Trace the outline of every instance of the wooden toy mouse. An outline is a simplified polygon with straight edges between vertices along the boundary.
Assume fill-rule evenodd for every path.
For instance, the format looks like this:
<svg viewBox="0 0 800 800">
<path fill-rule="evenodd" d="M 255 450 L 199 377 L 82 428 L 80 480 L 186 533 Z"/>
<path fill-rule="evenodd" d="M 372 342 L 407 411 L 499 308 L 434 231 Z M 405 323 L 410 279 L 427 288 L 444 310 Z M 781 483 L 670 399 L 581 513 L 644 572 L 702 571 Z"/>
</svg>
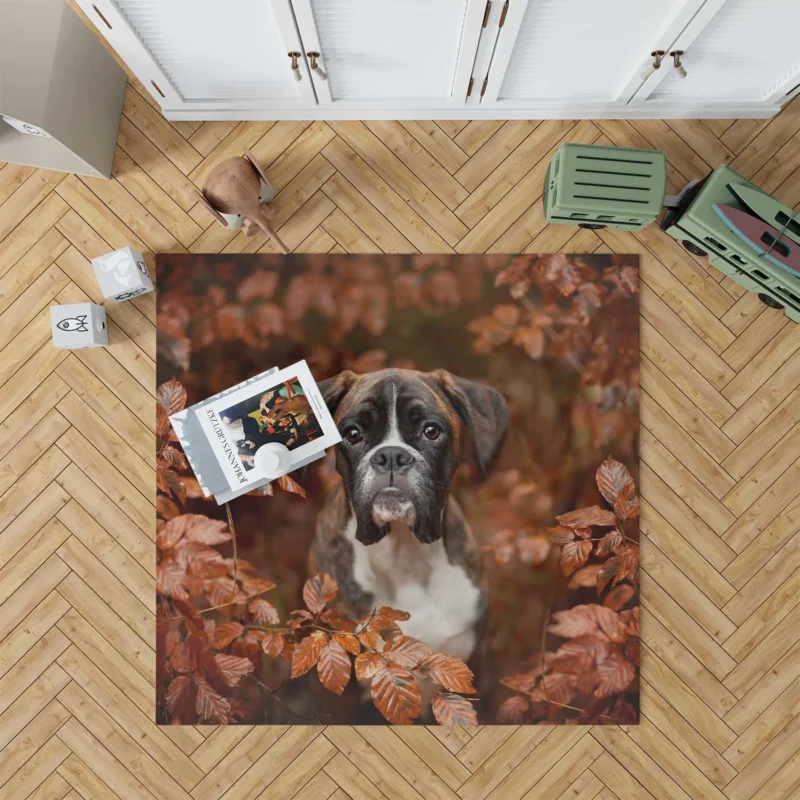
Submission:
<svg viewBox="0 0 800 800">
<path fill-rule="evenodd" d="M 244 156 L 233 157 L 220 162 L 209 174 L 200 197 L 206 207 L 221 224 L 228 228 L 237 228 L 241 226 L 247 236 L 253 236 L 259 227 L 278 244 L 283 253 L 289 253 L 288 249 L 269 222 L 270 215 L 264 203 L 272 200 L 274 192 L 265 173 L 249 150 L 245 150 Z M 267 191 L 262 193 L 262 182 L 266 185 Z"/>
</svg>

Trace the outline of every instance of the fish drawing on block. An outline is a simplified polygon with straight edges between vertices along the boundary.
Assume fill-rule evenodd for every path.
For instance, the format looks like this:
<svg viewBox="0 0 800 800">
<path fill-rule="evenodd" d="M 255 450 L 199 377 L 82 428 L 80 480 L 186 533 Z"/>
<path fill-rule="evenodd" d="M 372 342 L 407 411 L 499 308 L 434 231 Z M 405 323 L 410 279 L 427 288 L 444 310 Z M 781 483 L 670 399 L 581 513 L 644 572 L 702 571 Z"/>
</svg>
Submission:
<svg viewBox="0 0 800 800">
<path fill-rule="evenodd" d="M 75 317 L 63 319 L 57 323 L 57 328 L 63 331 L 72 332 L 88 332 L 88 325 L 86 321 L 88 315 L 81 315 Z"/>
<path fill-rule="evenodd" d="M 781 235 L 780 231 L 758 218 L 727 204 L 713 204 L 713 209 L 731 231 L 750 246 L 757 253 L 779 267 L 796 275 L 800 275 L 800 246 L 785 236 Z"/>
</svg>

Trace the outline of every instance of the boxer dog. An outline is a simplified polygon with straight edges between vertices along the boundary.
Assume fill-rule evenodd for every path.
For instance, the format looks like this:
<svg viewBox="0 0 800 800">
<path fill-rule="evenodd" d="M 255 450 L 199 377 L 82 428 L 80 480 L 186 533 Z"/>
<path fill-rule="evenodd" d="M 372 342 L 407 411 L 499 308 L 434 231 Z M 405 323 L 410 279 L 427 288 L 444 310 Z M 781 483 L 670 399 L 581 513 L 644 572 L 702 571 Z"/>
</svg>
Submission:
<svg viewBox="0 0 800 800">
<path fill-rule="evenodd" d="M 342 609 L 355 618 L 368 616 L 373 609 L 386 605 L 408 612 L 411 618 L 402 624 L 403 633 L 423 641 L 434 650 L 469 660 L 479 640 L 487 606 L 479 550 L 458 504 L 449 494 L 449 484 L 461 457 L 463 440 L 468 437 L 480 475 L 485 476 L 503 443 L 508 427 L 509 409 L 503 396 L 491 387 L 456 377 L 443 370 L 427 373 L 403 369 L 388 369 L 360 376 L 347 370 L 319 385 L 344 441 L 337 448 L 336 463 L 342 480 L 327 499 L 318 516 L 310 560 L 313 571 L 326 571 L 337 581 Z"/>
</svg>

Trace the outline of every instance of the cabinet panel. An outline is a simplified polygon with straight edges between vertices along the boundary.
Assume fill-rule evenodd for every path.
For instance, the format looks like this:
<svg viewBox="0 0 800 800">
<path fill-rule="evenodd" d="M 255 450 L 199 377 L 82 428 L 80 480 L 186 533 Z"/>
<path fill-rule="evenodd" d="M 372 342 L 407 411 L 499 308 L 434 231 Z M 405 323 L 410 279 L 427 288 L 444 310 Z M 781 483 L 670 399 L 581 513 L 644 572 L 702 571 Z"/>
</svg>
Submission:
<svg viewBox="0 0 800 800">
<path fill-rule="evenodd" d="M 166 108 L 186 108 L 195 105 L 206 107 L 255 108 L 316 102 L 309 81 L 295 81 L 288 52 L 300 49 L 289 0 L 226 0 L 225 4 L 211 0 L 79 0 L 85 11 L 144 84 Z"/>
<path fill-rule="evenodd" d="M 496 56 L 497 64 L 507 61 L 504 71 L 496 70 L 494 61 L 487 81 L 492 90 L 487 92 L 487 101 L 546 104 L 555 100 L 577 104 L 614 102 L 622 94 L 632 75 L 641 70 L 650 51 L 656 48 L 660 37 L 685 13 L 686 2 L 655 3 L 638 0 L 615 0 L 611 3 L 592 0 L 529 0 L 516 30 L 506 25 L 499 38 Z M 512 6 L 520 0 L 510 0 Z"/>
<path fill-rule="evenodd" d="M 320 63 L 328 78 L 326 82 L 316 75 L 312 78 L 320 104 L 379 103 L 384 104 L 406 101 L 434 104 L 448 103 L 455 98 L 463 102 L 480 29 L 480 22 L 486 3 L 473 0 L 406 0 L 401 3 L 391 0 L 293 0 L 293 7 L 305 53 L 320 52 Z"/>
<path fill-rule="evenodd" d="M 692 42 L 684 42 L 679 38 L 672 49 L 685 49 L 682 61 L 688 77 L 679 80 L 676 70 L 671 68 L 649 96 L 650 102 L 674 102 L 704 100 L 720 102 L 725 100 L 750 101 L 765 100 L 785 86 L 788 92 L 791 80 L 800 73 L 800 2 L 796 0 L 727 0 Z"/>
</svg>

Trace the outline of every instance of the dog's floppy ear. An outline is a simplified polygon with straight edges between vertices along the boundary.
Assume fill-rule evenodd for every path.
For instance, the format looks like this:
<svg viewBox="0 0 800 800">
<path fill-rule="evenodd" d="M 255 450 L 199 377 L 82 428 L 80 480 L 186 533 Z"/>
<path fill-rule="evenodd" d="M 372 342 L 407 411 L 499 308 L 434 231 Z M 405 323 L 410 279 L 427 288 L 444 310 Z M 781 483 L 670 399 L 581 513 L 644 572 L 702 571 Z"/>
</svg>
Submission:
<svg viewBox="0 0 800 800">
<path fill-rule="evenodd" d="M 494 459 L 503 445 L 509 424 L 509 411 L 507 403 L 502 394 L 490 386 L 459 378 L 444 370 L 440 370 L 432 374 L 442 391 L 459 416 L 469 432 L 473 452 L 481 475 L 485 477 Z"/>
<path fill-rule="evenodd" d="M 337 375 L 319 382 L 318 385 L 327 406 L 331 414 L 335 415 L 341 401 L 356 381 L 359 375 L 349 370 L 345 370 Z"/>
</svg>

